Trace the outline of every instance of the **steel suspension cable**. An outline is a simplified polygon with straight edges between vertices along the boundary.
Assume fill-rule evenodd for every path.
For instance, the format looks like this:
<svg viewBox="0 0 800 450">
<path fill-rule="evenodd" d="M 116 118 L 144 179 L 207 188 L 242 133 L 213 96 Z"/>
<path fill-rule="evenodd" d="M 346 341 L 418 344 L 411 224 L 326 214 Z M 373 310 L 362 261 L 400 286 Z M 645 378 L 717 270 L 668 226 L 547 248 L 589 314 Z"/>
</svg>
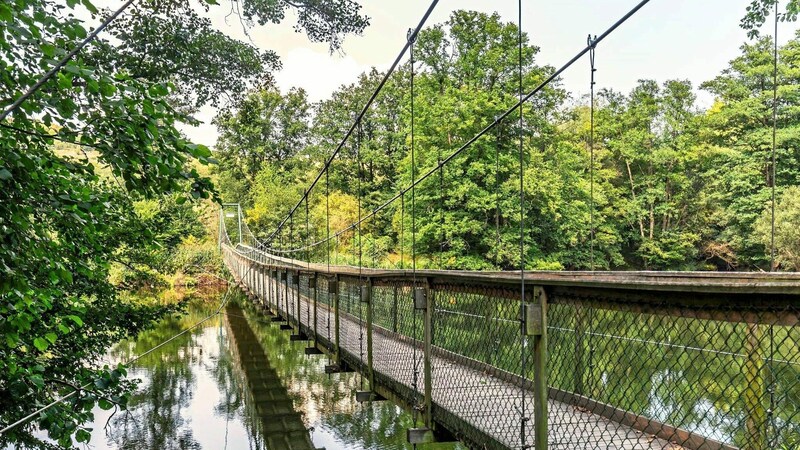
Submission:
<svg viewBox="0 0 800 450">
<path fill-rule="evenodd" d="M 330 196 L 329 185 L 329 170 L 327 167 L 325 170 L 326 208 L 326 227 L 327 239 L 326 243 L 327 263 L 327 271 L 328 277 L 326 281 L 328 289 L 327 296 L 328 296 L 327 307 L 327 322 L 326 326 L 327 334 L 328 358 L 328 362 L 330 365 L 331 360 L 330 356 L 332 352 L 333 346 L 331 339 L 331 311 L 332 309 L 330 291 L 330 272 L 331 265 L 330 244 L 330 204 L 329 200 Z"/>
<path fill-rule="evenodd" d="M 364 344 L 363 301 L 361 289 L 363 285 L 363 267 L 362 260 L 363 254 L 362 227 L 359 223 L 358 230 L 358 254 L 357 259 L 358 263 L 359 285 L 359 290 L 358 294 L 359 298 L 359 341 L 360 361 L 363 368 L 364 362 Z M 358 218 L 361 223 L 362 207 L 362 190 L 363 186 L 362 181 L 361 151 L 362 129 L 362 124 L 359 120 L 357 124 L 356 141 L 357 202 Z M 359 371 L 361 389 L 364 390 L 364 380 L 363 371 Z"/>
<path fill-rule="evenodd" d="M 404 252 L 405 246 L 405 233 L 404 235 L 405 227 L 405 196 L 404 193 L 401 197 L 401 209 L 400 232 L 400 268 L 403 269 L 405 268 Z"/>
<path fill-rule="evenodd" d="M 777 136 L 778 96 L 777 97 L 778 85 L 778 42 L 779 0 L 775 0 L 775 12 L 773 42 L 773 84 L 772 119 L 772 134 L 771 157 L 771 225 L 770 248 L 770 272 L 774 271 L 776 254 L 775 247 L 775 233 L 776 229 L 775 216 L 776 194 L 776 158 Z"/>
<path fill-rule="evenodd" d="M 776 220 L 775 214 L 776 210 L 777 159 L 776 155 L 777 141 L 778 97 L 778 70 L 779 54 L 778 49 L 779 7 L 780 0 L 776 0 L 774 7 L 773 52 L 772 127 L 771 170 L 771 223 L 770 246 L 770 272 L 776 271 L 776 250 L 775 246 Z M 775 420 L 775 389 L 776 377 L 774 371 L 774 358 L 775 354 L 774 343 L 774 323 L 769 324 L 769 343 L 770 351 L 768 364 L 769 379 L 768 383 L 769 407 L 767 411 L 767 436 L 765 440 L 770 449 L 778 446 L 771 444 L 769 437 L 772 430 L 773 435 L 776 427 Z"/>
<path fill-rule="evenodd" d="M 525 267 L 526 263 L 525 252 L 525 204 L 524 181 L 524 113 L 523 105 L 519 105 L 518 137 L 519 181 L 519 204 L 520 210 L 519 245 L 520 267 L 520 311 L 524 311 L 526 293 L 525 288 Z M 521 448 L 525 449 L 529 448 L 526 437 L 526 427 L 528 420 L 526 406 L 527 363 L 527 333 L 521 333 L 521 369 L 523 382 L 521 388 L 520 432 Z M 518 100 L 523 97 L 523 72 L 522 63 L 523 45 L 522 22 L 522 0 L 518 0 Z"/>
<path fill-rule="evenodd" d="M 594 42 L 597 37 L 587 36 L 587 44 L 592 47 L 589 53 L 590 69 L 590 133 L 589 137 L 590 159 L 590 270 L 595 271 L 595 199 L 594 194 L 595 172 L 595 150 L 594 145 L 595 123 L 595 74 L 597 70 L 595 66 L 595 57 L 596 47 Z"/>
<path fill-rule="evenodd" d="M 501 270 L 501 256 L 500 252 L 501 248 L 500 217 L 500 159 L 501 131 L 503 130 L 498 130 L 495 140 L 495 157 L 494 178 L 495 200 L 495 229 L 496 233 L 495 254 L 495 263 L 498 270 Z M 497 117 L 495 117 L 495 121 L 497 121 Z"/>
<path fill-rule="evenodd" d="M 409 58 L 410 62 L 410 141 L 411 175 L 413 181 L 416 177 L 415 132 L 415 73 L 414 46 L 415 36 L 409 29 L 408 38 L 408 42 L 410 46 Z M 411 245 L 412 281 L 412 301 L 416 295 L 417 284 L 416 273 L 416 225 L 415 188 L 412 186 L 411 195 L 411 229 L 412 241 Z M 413 340 L 413 377 L 412 382 L 415 398 L 418 402 L 419 390 L 418 382 L 419 370 L 418 352 L 417 348 L 419 344 L 417 318 L 418 314 L 415 304 L 412 316 Z M 413 421 L 416 427 L 419 414 L 419 405 L 414 405 L 413 412 Z M 416 449 L 416 443 L 413 448 Z"/>
</svg>

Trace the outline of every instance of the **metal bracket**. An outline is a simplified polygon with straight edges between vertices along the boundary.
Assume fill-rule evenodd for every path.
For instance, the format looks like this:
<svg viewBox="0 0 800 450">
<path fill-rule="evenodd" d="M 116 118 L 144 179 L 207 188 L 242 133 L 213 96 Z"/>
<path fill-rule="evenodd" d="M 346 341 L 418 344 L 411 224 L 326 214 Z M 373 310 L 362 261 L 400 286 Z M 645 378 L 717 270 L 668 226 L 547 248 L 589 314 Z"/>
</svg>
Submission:
<svg viewBox="0 0 800 450">
<path fill-rule="evenodd" d="M 522 308 L 523 334 L 527 336 L 539 336 L 543 334 L 542 308 L 540 304 L 524 304 Z"/>
<path fill-rule="evenodd" d="M 360 298 L 362 303 L 367 303 L 367 304 L 371 302 L 371 295 L 372 291 L 369 285 L 364 285 L 360 287 Z"/>
<path fill-rule="evenodd" d="M 414 290 L 414 308 L 418 310 L 425 310 L 427 307 L 428 297 L 427 292 L 427 288 L 423 287 L 415 287 Z"/>
<path fill-rule="evenodd" d="M 542 305 L 546 302 L 546 293 L 543 286 L 534 286 L 533 296 L 535 303 L 525 303 L 522 307 L 522 328 L 523 334 L 527 336 L 540 336 L 544 334 L 544 310 Z"/>
<path fill-rule="evenodd" d="M 338 292 L 338 281 L 334 280 L 329 280 L 328 283 L 328 293 L 333 294 L 339 293 Z"/>
<path fill-rule="evenodd" d="M 280 330 L 293 330 L 293 328 L 290 324 L 286 323 L 280 325 Z"/>
<path fill-rule="evenodd" d="M 307 341 L 311 339 L 304 333 L 298 333 L 300 334 L 294 334 L 290 335 L 290 341 Z"/>
</svg>

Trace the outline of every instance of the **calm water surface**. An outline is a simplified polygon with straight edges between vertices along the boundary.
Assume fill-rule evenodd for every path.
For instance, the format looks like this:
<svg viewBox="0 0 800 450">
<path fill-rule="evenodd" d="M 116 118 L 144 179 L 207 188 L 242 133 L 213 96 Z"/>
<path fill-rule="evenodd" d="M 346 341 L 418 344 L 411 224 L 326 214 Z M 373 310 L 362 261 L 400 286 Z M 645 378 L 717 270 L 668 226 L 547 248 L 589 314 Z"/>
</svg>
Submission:
<svg viewBox="0 0 800 450">
<path fill-rule="evenodd" d="M 326 356 L 305 356 L 303 350 L 306 343 L 289 341 L 289 333 L 253 311 L 233 306 L 195 330 L 180 337 L 143 359 L 129 371 L 129 376 L 143 380 L 125 412 L 95 411 L 95 421 L 91 447 L 97 449 L 251 449 L 294 448 L 361 449 L 394 449 L 411 448 L 405 441 L 405 430 L 413 425 L 412 416 L 390 402 L 356 403 L 353 392 L 361 387 L 359 374 L 325 375 Z M 111 360 L 124 360 L 147 350 L 207 316 L 219 306 L 222 293 L 208 298 L 191 300 L 185 317 L 164 319 L 155 329 L 141 334 L 136 340 L 119 344 L 110 354 Z M 451 443 L 425 447 L 438 450 L 462 448 Z"/>
</svg>

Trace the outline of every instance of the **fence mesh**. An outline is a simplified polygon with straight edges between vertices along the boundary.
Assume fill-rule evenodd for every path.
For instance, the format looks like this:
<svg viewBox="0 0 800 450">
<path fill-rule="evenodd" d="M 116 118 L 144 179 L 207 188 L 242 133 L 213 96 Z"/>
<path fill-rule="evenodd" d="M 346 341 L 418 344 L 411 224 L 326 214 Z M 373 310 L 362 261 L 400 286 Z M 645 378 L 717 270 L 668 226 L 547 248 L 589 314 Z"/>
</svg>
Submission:
<svg viewBox="0 0 800 450">
<path fill-rule="evenodd" d="M 659 290 L 623 290 L 613 287 L 589 288 L 559 283 L 547 287 L 546 323 L 547 437 L 549 449 L 709 449 L 798 450 L 800 443 L 800 302 L 798 295 L 780 294 L 747 295 L 734 291 L 697 293 L 691 286 L 678 292 Z M 290 269 L 284 279 L 286 263 L 264 257 L 259 264 L 226 248 L 225 261 L 232 272 L 267 304 L 317 339 L 332 355 L 335 351 L 335 300 L 338 295 L 340 353 L 347 364 L 368 373 L 368 336 L 371 328 L 373 369 L 376 383 L 415 411 L 420 424 L 425 413 L 425 383 L 430 382 L 433 421 L 471 446 L 493 448 L 534 448 L 534 352 L 532 337 L 523 336 L 519 284 L 452 275 L 417 279 L 405 272 L 368 279 L 342 269 L 342 273 L 311 269 L 299 274 Z M 426 286 L 428 304 L 415 309 L 415 287 Z M 361 288 L 370 283 L 371 305 L 361 301 Z M 426 358 L 431 366 L 430 379 L 425 375 Z M 338 278 L 338 294 L 329 292 Z M 310 279 L 316 279 L 316 290 L 310 287 Z"/>
</svg>

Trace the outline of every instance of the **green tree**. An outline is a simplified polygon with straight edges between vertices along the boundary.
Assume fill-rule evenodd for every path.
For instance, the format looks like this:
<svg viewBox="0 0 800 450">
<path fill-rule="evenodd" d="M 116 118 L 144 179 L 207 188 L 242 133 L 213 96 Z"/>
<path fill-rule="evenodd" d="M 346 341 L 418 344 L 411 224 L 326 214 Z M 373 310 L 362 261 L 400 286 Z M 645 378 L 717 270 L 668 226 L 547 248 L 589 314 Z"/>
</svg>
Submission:
<svg viewBox="0 0 800 450">
<path fill-rule="evenodd" d="M 718 246 L 725 245 L 730 247 L 730 258 L 735 265 L 744 267 L 765 266 L 769 252 L 764 252 L 763 244 L 753 233 L 754 224 L 771 198 L 772 172 L 773 76 L 772 41 L 768 38 L 762 38 L 742 46 L 742 55 L 731 61 L 729 67 L 719 76 L 701 86 L 717 96 L 717 101 L 704 118 L 702 137 L 707 143 L 725 149 L 715 158 L 706 175 L 718 197 L 717 201 L 724 206 L 724 211 L 715 217 L 713 242 Z M 797 37 L 779 49 L 776 157 L 776 185 L 780 187 L 800 184 L 800 128 L 800 111 L 797 106 L 800 95 L 800 71 L 796 63 L 800 57 L 800 37 Z"/>
<path fill-rule="evenodd" d="M 239 102 L 220 112 L 214 121 L 220 133 L 216 148 L 223 170 L 243 176 L 252 183 L 260 169 L 268 163 L 281 170 L 290 169 L 294 158 L 302 152 L 307 144 L 309 131 L 310 109 L 305 91 L 301 89 L 292 89 L 285 95 L 280 93 L 275 87 L 257 89 L 249 93 Z"/>
<path fill-rule="evenodd" d="M 792 186 L 783 190 L 775 205 L 775 234 L 776 266 L 785 270 L 800 271 L 800 226 L 800 186 Z M 772 240 L 772 212 L 771 207 L 766 207 L 756 222 L 754 228 L 755 237 L 760 241 L 768 255 Z"/>
<path fill-rule="evenodd" d="M 120 298 L 108 280 L 109 267 L 121 248 L 136 248 L 143 236 L 140 218 L 133 214 L 133 201 L 174 195 L 176 208 L 180 201 L 211 197 L 211 182 L 194 164 L 212 162 L 210 149 L 188 142 L 175 127 L 178 123 L 195 123 L 175 98 L 190 96 L 193 107 L 239 86 L 234 77 L 271 69 L 263 55 L 226 40 L 200 23 L 186 25 L 186 42 L 171 43 L 181 26 L 169 21 L 182 15 L 191 22 L 186 1 L 138 2 L 128 21 L 114 29 L 114 39 L 97 39 L 0 124 L 0 335 L 0 427 L 66 393 L 77 393 L 29 422 L 0 436 L 0 446 L 47 447 L 32 432 L 36 426 L 65 448 L 88 440 L 89 434 L 81 425 L 90 419 L 93 406 L 125 405 L 132 383 L 123 380 L 124 368 L 104 367 L 101 358 L 110 344 L 143 329 L 171 308 L 136 305 Z M 66 7 L 52 0 L 14 0 L 0 5 L 0 109 L 5 110 L 88 33 L 74 12 L 79 2 L 69 0 Z M 355 3 L 345 0 L 291 3 L 299 9 L 299 25 L 314 39 L 340 46 L 342 34 L 361 30 L 366 24 Z M 243 13 L 254 20 L 279 22 L 289 2 L 245 2 Z M 196 64 L 199 46 L 217 65 L 237 67 L 229 72 Z M 69 156 L 53 149 L 56 140 L 77 143 L 83 151 Z M 153 23 L 154 29 L 125 30 L 125 25 Z M 93 13 L 97 9 L 87 0 L 80 6 Z M 167 242 L 175 236 L 168 232 L 160 236 Z M 187 52 L 169 53 L 171 46 Z M 152 14 L 152 22 L 145 22 L 145 14 Z M 148 236 L 159 239 L 158 230 Z"/>
<path fill-rule="evenodd" d="M 416 188 L 417 253 L 429 259 L 432 266 L 480 269 L 495 267 L 518 267 L 520 257 L 518 250 L 519 223 L 518 186 L 514 179 L 518 170 L 517 141 L 520 131 L 525 137 L 525 165 L 536 171 L 535 154 L 543 149 L 552 138 L 555 129 L 549 121 L 565 94 L 552 86 L 525 105 L 525 122 L 521 131 L 515 117 L 510 117 L 489 134 L 477 141 L 449 164 L 441 174 L 436 173 Z M 415 164 L 418 177 L 460 147 L 514 103 L 519 78 L 516 51 L 518 32 L 516 25 L 502 22 L 498 14 L 490 15 L 468 11 L 456 11 L 446 23 L 422 31 L 418 37 L 419 58 L 415 114 L 416 161 L 412 161 L 408 149 L 402 164 L 402 186 L 411 183 L 411 165 Z M 522 66 L 524 90 L 530 89 L 551 73 L 553 68 L 536 66 L 535 56 L 539 49 L 529 43 L 527 35 L 523 34 Z M 538 259 L 546 252 L 546 231 L 540 227 L 527 237 L 528 262 Z M 525 216 L 541 217 L 535 209 L 544 204 L 534 199 L 536 193 L 530 192 Z M 404 228 L 411 230 L 411 219 L 407 213 Z M 411 111 L 404 118 L 408 130 Z"/>
</svg>

